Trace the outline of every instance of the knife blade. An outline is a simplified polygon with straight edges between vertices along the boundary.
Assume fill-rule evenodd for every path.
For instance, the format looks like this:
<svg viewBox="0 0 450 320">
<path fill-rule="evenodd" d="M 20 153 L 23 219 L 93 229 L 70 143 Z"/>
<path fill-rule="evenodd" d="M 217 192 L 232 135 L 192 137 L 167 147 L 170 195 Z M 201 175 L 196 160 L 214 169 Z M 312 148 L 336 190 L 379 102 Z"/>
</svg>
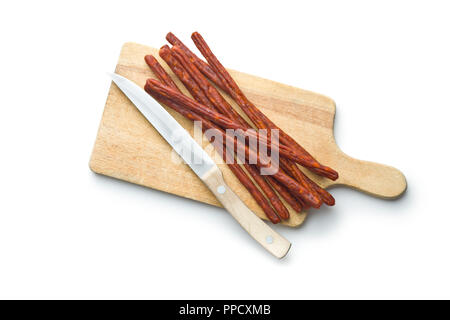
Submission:
<svg viewBox="0 0 450 320">
<path fill-rule="evenodd" d="M 290 249 L 291 243 L 267 225 L 248 208 L 224 181 L 222 173 L 214 161 L 179 123 L 154 99 L 135 83 L 115 73 L 110 75 L 113 81 L 117 86 L 137 108 L 140 112 L 172 147 L 190 167 L 212 192 L 234 219 L 259 243 L 267 250 L 278 258 L 284 257 Z"/>
</svg>

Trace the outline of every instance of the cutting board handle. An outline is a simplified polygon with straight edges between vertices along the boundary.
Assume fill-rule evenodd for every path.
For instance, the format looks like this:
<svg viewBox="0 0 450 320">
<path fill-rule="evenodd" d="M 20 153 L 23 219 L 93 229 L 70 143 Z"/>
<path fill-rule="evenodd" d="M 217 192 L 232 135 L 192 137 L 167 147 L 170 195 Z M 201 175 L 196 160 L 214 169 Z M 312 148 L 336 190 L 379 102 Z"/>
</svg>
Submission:
<svg viewBox="0 0 450 320">
<path fill-rule="evenodd" d="M 337 157 L 337 161 L 335 168 L 339 173 L 339 178 L 333 185 L 345 185 L 377 197 L 388 199 L 394 199 L 402 195 L 406 189 L 407 185 L 405 177 L 401 171 L 393 167 L 372 162 L 355 159 L 343 153 L 342 153 Z"/>
</svg>

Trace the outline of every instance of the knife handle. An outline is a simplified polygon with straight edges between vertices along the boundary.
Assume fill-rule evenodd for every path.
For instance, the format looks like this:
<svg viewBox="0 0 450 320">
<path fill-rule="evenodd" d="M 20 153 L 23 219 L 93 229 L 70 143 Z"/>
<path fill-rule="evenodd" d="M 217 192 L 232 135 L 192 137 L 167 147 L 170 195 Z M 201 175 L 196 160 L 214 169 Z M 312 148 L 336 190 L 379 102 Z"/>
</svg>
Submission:
<svg viewBox="0 0 450 320">
<path fill-rule="evenodd" d="M 221 171 L 216 166 L 201 177 L 203 181 L 232 216 L 248 233 L 268 251 L 276 257 L 281 258 L 285 256 L 290 249 L 291 243 L 282 236 L 277 233 L 252 212 L 232 190 L 225 182 Z"/>
</svg>

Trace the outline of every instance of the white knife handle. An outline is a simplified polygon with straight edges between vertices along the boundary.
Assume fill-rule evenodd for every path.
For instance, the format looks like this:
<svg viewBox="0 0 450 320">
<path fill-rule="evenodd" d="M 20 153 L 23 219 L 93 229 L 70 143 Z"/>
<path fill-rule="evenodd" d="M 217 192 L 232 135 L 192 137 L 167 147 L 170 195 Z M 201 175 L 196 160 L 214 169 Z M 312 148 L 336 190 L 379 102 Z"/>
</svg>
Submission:
<svg viewBox="0 0 450 320">
<path fill-rule="evenodd" d="M 233 217 L 248 233 L 268 251 L 278 258 L 284 257 L 290 249 L 291 243 L 268 226 L 247 207 L 241 200 L 229 187 L 223 179 L 222 172 L 216 167 L 206 173 L 202 178 L 204 182 Z"/>
</svg>

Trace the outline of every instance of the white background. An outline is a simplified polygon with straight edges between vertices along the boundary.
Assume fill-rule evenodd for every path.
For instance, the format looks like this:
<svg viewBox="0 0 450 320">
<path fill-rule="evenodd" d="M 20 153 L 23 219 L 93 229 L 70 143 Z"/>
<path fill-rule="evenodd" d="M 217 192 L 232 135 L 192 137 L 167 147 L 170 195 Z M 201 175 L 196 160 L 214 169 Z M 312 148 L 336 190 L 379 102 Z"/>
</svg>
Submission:
<svg viewBox="0 0 450 320">
<path fill-rule="evenodd" d="M 444 1 L 316 1 L 305 4 L 295 1 L 191 1 L 79 1 L 71 3 L 59 1 L 2 2 L 0 6 L 1 167 L 0 224 L 0 298 L 264 298 L 283 299 L 306 298 L 450 298 L 450 227 L 449 193 L 447 188 L 449 173 L 450 6 Z M 191 31 L 201 32 L 225 65 L 231 68 L 328 95 L 337 102 L 336 138 L 340 148 L 353 157 L 389 164 L 402 170 L 408 179 L 408 191 L 400 200 L 385 202 L 345 188 L 332 189 L 338 203 L 334 208 L 313 213 L 300 229 L 276 228 L 294 244 L 285 260 L 277 261 L 251 240 L 223 210 L 94 174 L 87 168 L 110 83 L 106 73 L 114 70 L 121 46 L 127 40 L 160 47 L 168 30 L 189 44 Z"/>
</svg>

